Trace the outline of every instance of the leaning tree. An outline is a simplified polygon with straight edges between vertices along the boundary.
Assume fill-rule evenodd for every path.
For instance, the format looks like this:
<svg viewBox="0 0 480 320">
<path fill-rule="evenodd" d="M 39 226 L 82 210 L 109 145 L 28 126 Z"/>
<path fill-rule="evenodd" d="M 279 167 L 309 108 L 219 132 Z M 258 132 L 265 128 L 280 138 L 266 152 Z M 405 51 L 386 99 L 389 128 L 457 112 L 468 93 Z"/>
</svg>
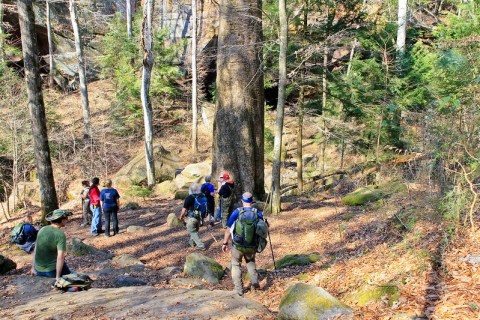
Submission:
<svg viewBox="0 0 480 320">
<path fill-rule="evenodd" d="M 218 3 L 220 8 L 217 62 L 216 97 L 217 98 L 213 132 L 214 136 L 213 141 L 212 172 L 217 176 L 224 171 L 230 173 L 235 181 L 235 192 L 237 196 L 246 190 L 251 192 L 261 200 L 264 196 L 264 99 L 262 65 L 262 23 L 261 0 L 222 0 Z"/>
</svg>

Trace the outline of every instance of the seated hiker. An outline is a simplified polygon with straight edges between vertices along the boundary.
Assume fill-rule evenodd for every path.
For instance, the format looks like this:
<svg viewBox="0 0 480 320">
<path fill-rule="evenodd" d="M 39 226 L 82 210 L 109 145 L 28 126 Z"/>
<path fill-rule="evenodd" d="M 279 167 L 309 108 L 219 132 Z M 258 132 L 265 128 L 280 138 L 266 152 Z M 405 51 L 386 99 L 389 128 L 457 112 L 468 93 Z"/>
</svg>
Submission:
<svg viewBox="0 0 480 320">
<path fill-rule="evenodd" d="M 220 185 L 218 193 L 219 197 L 219 211 L 220 217 L 217 217 L 217 221 L 221 220 L 223 229 L 227 227 L 226 224 L 230 215 L 230 208 L 233 201 L 233 195 L 234 183 L 231 179 L 229 173 L 224 173 L 220 178 Z"/>
<path fill-rule="evenodd" d="M 201 192 L 206 195 L 208 205 L 207 207 L 209 216 L 210 218 L 210 222 L 213 226 L 214 219 L 214 214 L 215 200 L 214 201 L 215 188 L 213 184 L 211 184 L 211 175 L 207 175 L 205 178 L 205 182 L 201 187 Z"/>
<path fill-rule="evenodd" d="M 189 196 L 185 197 L 184 203 L 179 219 L 185 222 L 185 219 L 187 216 L 186 227 L 190 235 L 189 244 L 192 247 L 196 247 L 197 250 L 206 250 L 204 243 L 201 240 L 198 233 L 202 218 L 201 214 L 196 206 L 199 203 L 198 198 L 205 198 L 204 194 L 200 192 L 200 188 L 197 183 L 192 183 L 189 188 Z"/>
<path fill-rule="evenodd" d="M 242 196 L 242 206 L 233 211 L 227 223 L 228 229 L 225 230 L 224 239 L 222 247 L 222 251 L 226 253 L 228 249 L 228 243 L 230 238 L 232 238 L 232 259 L 231 257 L 232 269 L 231 273 L 234 286 L 234 292 L 240 296 L 242 296 L 244 292 L 241 274 L 241 265 L 243 257 L 246 262 L 251 281 L 251 286 L 255 289 L 259 289 L 258 277 L 256 269 L 255 258 L 258 245 L 256 237 L 256 229 L 258 221 L 263 219 L 262 213 L 256 209 L 252 207 L 253 197 L 251 193 L 245 192 Z"/>
<path fill-rule="evenodd" d="M 65 262 L 66 248 L 66 237 L 61 228 L 65 227 L 68 220 L 68 216 L 72 214 L 65 210 L 58 209 L 47 215 L 46 220 L 50 222 L 51 224 L 44 227 L 38 232 L 36 245 L 33 254 L 31 273 L 34 275 L 48 277 L 54 277 L 58 279 L 63 275 L 72 273 Z"/>
<path fill-rule="evenodd" d="M 80 194 L 82 201 L 83 216 L 83 220 L 82 227 L 84 227 L 91 224 L 92 213 L 90 209 L 90 199 L 89 195 L 90 187 L 90 183 L 88 180 L 84 180 L 83 182 L 82 180 L 82 186 L 83 188 Z"/>
</svg>

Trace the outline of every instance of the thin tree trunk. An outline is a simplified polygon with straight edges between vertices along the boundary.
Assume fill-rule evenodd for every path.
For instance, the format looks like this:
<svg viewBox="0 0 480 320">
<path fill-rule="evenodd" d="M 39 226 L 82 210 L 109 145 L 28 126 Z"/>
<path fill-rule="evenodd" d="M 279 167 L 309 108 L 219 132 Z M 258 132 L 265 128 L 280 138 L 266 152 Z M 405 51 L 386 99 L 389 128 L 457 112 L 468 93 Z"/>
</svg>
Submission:
<svg viewBox="0 0 480 320">
<path fill-rule="evenodd" d="M 191 60 L 192 68 L 192 153 L 196 154 L 198 150 L 198 140 L 197 136 L 198 130 L 198 123 L 197 116 L 198 118 L 197 97 L 197 63 L 196 59 L 197 45 L 197 0 L 192 0 L 192 40 L 191 44 L 192 48 L 192 62 Z"/>
<path fill-rule="evenodd" d="M 146 170 L 147 168 L 147 182 L 150 189 L 155 185 L 155 170 L 153 154 L 153 127 L 152 120 L 153 116 L 152 107 L 149 94 L 150 89 L 151 75 L 154 61 L 153 52 L 153 35 L 152 24 L 154 5 L 154 0 L 146 0 L 144 6 L 143 14 L 142 35 L 143 68 L 142 75 L 141 99 L 144 116 L 145 138 Z"/>
<path fill-rule="evenodd" d="M 4 40 L 3 21 L 4 9 L 3 4 L 3 0 L 0 0 L 0 63 L 3 63 L 5 59 L 4 54 Z"/>
<path fill-rule="evenodd" d="M 322 89 L 323 87 L 322 94 L 322 108 L 323 132 L 322 155 L 322 174 L 325 170 L 325 155 L 327 143 L 327 138 L 328 140 L 327 133 L 326 122 L 325 117 L 327 101 L 327 83 L 328 61 L 328 48 L 325 43 L 323 62 Z"/>
<path fill-rule="evenodd" d="M 225 171 L 229 172 L 235 182 L 235 193 L 238 198 L 244 191 L 250 191 L 258 199 L 263 199 L 265 194 L 264 185 L 264 99 L 262 65 L 262 22 L 261 2 L 257 0 L 220 0 L 219 5 L 220 14 L 219 19 L 217 67 L 217 97 L 213 136 L 212 171 L 215 176 Z"/>
<path fill-rule="evenodd" d="M 288 25 L 286 9 L 286 0 L 279 0 L 279 7 L 280 31 L 279 37 L 280 39 L 279 67 L 279 74 L 278 97 L 276 115 L 274 149 L 274 156 L 272 169 L 271 212 L 273 214 L 277 214 L 281 212 L 280 180 L 281 172 L 281 160 L 282 140 L 284 120 L 285 96 L 287 77 L 287 62 L 288 30 Z"/>
<path fill-rule="evenodd" d="M 133 35 L 132 26 L 132 11 L 131 0 L 126 0 L 126 11 L 127 29 L 127 33 L 128 39 L 131 39 Z"/>
<path fill-rule="evenodd" d="M 50 0 L 46 0 L 46 21 L 47 31 L 48 43 L 49 53 L 50 79 L 50 85 L 54 84 L 53 78 L 56 72 L 55 67 L 53 55 L 53 42 L 51 26 L 50 5 Z"/>
<path fill-rule="evenodd" d="M 296 141 L 297 143 L 297 176 L 298 192 L 300 195 L 303 191 L 303 141 L 302 137 L 303 133 L 303 116 L 304 92 L 304 88 L 302 85 L 300 88 L 299 106 L 298 115 L 298 124 Z"/>
<path fill-rule="evenodd" d="M 406 34 L 407 20 L 407 13 L 408 7 L 407 0 L 398 0 L 398 25 L 397 36 L 396 47 L 398 55 L 399 62 L 401 62 L 403 58 L 405 51 Z"/>
<path fill-rule="evenodd" d="M 46 214 L 58 208 L 58 204 L 51 161 L 50 154 L 46 123 L 45 110 L 41 86 L 40 75 L 38 66 L 37 47 L 36 37 L 34 25 L 35 21 L 32 0 L 17 0 L 17 3 L 24 61 L 25 76 L 30 112 L 32 120 L 33 137 L 35 154 L 36 165 L 38 174 L 42 211 L 42 220 L 44 220 Z"/>
<path fill-rule="evenodd" d="M 80 85 L 81 97 L 83 110 L 84 126 L 84 141 L 88 140 L 91 136 L 91 132 L 90 113 L 88 95 L 86 74 L 84 58 L 83 51 L 83 45 L 81 40 L 81 36 L 78 24 L 78 19 L 75 6 L 75 0 L 69 0 L 69 7 L 72 25 L 74 33 L 76 51 L 78 59 L 78 69 Z"/>
<path fill-rule="evenodd" d="M 352 66 L 352 61 L 354 57 L 355 50 L 357 43 L 357 39 L 354 39 L 352 46 L 352 48 L 350 54 L 349 61 L 347 69 L 346 78 L 348 78 L 351 72 Z"/>
</svg>

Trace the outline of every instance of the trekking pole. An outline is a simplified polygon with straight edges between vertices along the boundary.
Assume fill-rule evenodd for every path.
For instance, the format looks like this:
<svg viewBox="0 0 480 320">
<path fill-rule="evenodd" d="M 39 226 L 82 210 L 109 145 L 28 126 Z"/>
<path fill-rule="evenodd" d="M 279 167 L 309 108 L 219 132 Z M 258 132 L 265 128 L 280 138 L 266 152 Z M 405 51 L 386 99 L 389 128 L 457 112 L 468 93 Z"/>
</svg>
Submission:
<svg viewBox="0 0 480 320">
<path fill-rule="evenodd" d="M 267 220 L 268 219 L 265 219 L 265 223 L 266 223 L 268 228 L 267 229 L 267 233 L 270 245 L 271 252 L 274 266 L 274 270 L 276 271 L 276 264 L 274 255 L 273 248 L 270 236 L 269 228 L 269 224 Z"/>
<path fill-rule="evenodd" d="M 211 228 L 209 223 L 206 224 L 207 230 L 210 234 L 214 240 L 215 242 L 219 242 L 217 240 L 211 231 Z"/>
</svg>

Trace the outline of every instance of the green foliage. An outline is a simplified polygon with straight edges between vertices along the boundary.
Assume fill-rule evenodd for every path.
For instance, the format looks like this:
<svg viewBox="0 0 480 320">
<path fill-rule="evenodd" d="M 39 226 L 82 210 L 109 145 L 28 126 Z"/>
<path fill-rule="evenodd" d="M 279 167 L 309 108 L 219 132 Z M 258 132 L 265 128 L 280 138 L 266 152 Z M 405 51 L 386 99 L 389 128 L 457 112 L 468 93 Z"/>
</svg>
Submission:
<svg viewBox="0 0 480 320">
<path fill-rule="evenodd" d="M 274 138 L 274 136 L 273 131 L 266 127 L 265 126 L 264 133 L 264 151 L 266 160 L 271 161 L 273 161 Z"/>
<path fill-rule="evenodd" d="M 104 54 L 98 58 L 101 69 L 101 77 L 112 79 L 115 83 L 117 101 L 113 102 L 111 110 L 112 116 L 112 125 L 118 134 L 132 133 L 142 127 L 141 124 L 143 115 L 140 97 L 141 84 L 142 56 L 140 48 L 140 31 L 141 15 L 135 16 L 133 26 L 133 37 L 129 39 L 126 30 L 125 21 L 118 15 L 112 20 L 110 30 L 104 37 L 102 46 Z M 167 97 L 176 95 L 177 91 L 173 81 L 180 76 L 180 71 L 175 65 L 177 55 L 184 43 L 181 43 L 167 47 L 164 45 L 167 29 L 154 34 L 154 66 L 152 72 L 150 94 L 153 106 L 157 100 Z"/>
<path fill-rule="evenodd" d="M 133 196 L 136 197 L 140 197 L 144 199 L 148 197 L 150 197 L 153 192 L 154 191 L 147 188 L 144 188 L 140 186 L 134 185 L 131 189 L 127 191 L 127 195 Z"/>
</svg>

